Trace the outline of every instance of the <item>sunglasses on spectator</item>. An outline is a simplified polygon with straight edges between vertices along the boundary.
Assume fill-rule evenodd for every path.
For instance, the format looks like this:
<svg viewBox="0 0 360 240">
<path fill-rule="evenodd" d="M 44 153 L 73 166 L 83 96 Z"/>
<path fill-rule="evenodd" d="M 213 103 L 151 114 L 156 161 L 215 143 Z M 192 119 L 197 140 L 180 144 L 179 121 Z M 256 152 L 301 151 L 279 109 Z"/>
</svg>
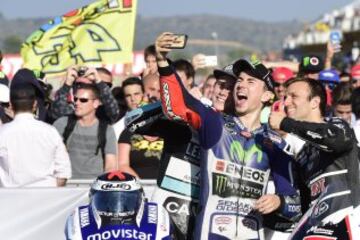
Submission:
<svg viewBox="0 0 360 240">
<path fill-rule="evenodd" d="M 286 83 L 282 83 L 274 82 L 274 87 L 278 87 L 286 85 L 284 84 Z"/>
<path fill-rule="evenodd" d="M 82 98 L 74 97 L 74 102 L 76 103 L 78 100 L 82 103 L 86 103 L 90 100 L 94 100 L 95 99 Z"/>
</svg>

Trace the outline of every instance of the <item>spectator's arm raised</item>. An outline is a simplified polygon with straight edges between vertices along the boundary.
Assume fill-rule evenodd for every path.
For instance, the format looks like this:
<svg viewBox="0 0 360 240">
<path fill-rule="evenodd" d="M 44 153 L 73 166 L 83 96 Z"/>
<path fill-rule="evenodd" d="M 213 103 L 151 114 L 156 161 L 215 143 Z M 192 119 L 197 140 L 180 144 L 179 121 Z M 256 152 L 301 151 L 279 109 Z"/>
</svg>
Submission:
<svg viewBox="0 0 360 240">
<path fill-rule="evenodd" d="M 67 71 L 66 75 L 65 84 L 70 87 L 72 86 L 76 79 L 77 78 L 78 78 L 77 66 L 72 66 L 68 68 Z"/>
<path fill-rule="evenodd" d="M 164 32 L 157 38 L 155 44 L 156 52 L 156 56 L 157 62 L 159 67 L 164 67 L 169 66 L 169 65 L 166 58 L 167 54 L 172 50 L 169 48 L 174 41 L 175 39 L 174 35 L 170 32 Z"/>
</svg>

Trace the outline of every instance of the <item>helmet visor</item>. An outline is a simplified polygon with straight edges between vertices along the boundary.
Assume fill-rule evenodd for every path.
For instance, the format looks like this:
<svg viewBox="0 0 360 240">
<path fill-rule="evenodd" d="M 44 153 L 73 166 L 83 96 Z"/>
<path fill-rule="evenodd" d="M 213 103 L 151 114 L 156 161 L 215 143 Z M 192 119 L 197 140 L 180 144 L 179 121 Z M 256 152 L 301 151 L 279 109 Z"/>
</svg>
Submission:
<svg viewBox="0 0 360 240">
<path fill-rule="evenodd" d="M 98 191 L 93 195 L 92 199 L 92 203 L 99 215 L 103 216 L 122 217 L 126 217 L 135 215 L 140 207 L 142 201 L 143 195 L 142 191 L 136 190 L 138 191 L 106 191 L 104 192 Z"/>
</svg>

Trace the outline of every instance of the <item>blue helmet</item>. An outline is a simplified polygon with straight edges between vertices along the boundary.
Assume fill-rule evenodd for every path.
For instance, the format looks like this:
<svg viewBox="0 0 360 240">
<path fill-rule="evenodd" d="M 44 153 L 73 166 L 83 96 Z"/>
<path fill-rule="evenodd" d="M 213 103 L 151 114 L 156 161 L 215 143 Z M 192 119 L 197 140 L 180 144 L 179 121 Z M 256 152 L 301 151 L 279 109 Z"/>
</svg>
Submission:
<svg viewBox="0 0 360 240">
<path fill-rule="evenodd" d="M 90 194 L 90 202 L 95 218 L 101 218 L 101 225 L 131 224 L 135 223 L 137 214 L 143 206 L 145 200 L 143 188 L 138 180 L 130 174 L 119 171 L 114 171 L 99 176 L 94 182 L 91 187 Z"/>
<path fill-rule="evenodd" d="M 328 85 L 332 90 L 339 82 L 340 84 L 340 77 L 336 70 L 324 70 L 319 73 L 318 81 L 319 80 L 324 85 Z"/>
</svg>

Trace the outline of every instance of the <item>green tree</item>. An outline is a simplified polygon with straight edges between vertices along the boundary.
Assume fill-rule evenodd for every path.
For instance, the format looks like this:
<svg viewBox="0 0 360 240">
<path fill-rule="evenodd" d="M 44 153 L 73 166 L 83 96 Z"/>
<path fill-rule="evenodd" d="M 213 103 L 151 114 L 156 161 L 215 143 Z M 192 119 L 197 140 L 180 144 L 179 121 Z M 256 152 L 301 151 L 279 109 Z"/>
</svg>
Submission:
<svg viewBox="0 0 360 240">
<path fill-rule="evenodd" d="M 15 35 L 10 35 L 4 39 L 3 46 L 3 52 L 6 53 L 19 53 L 21 48 L 22 40 L 19 36 Z"/>
</svg>

